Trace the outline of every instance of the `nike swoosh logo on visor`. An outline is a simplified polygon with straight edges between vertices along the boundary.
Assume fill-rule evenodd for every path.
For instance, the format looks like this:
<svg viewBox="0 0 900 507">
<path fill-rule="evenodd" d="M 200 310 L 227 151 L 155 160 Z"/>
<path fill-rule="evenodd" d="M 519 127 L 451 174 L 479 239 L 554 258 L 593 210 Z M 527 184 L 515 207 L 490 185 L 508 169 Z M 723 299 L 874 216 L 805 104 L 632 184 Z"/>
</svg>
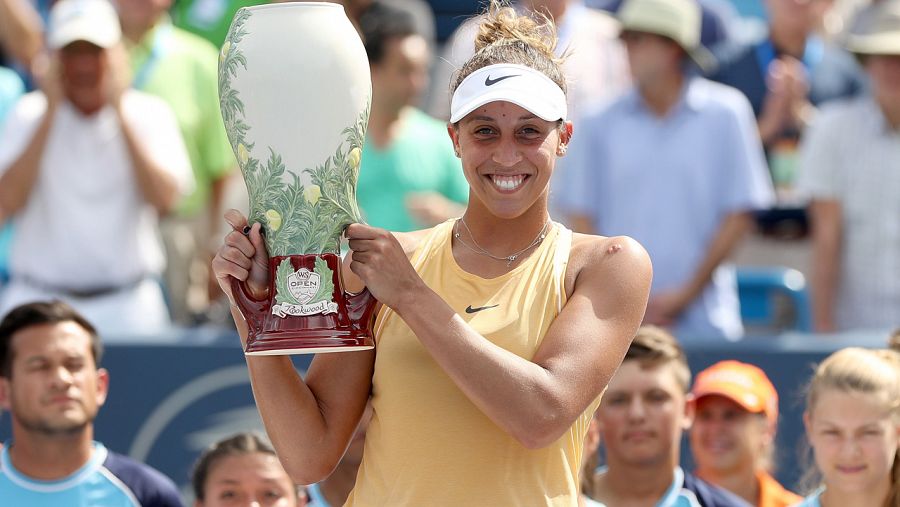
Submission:
<svg viewBox="0 0 900 507">
<path fill-rule="evenodd" d="M 491 79 L 490 75 L 488 75 L 485 80 L 484 84 L 487 86 L 491 86 L 501 81 L 509 78 L 514 77 L 521 76 L 519 75 L 512 75 L 502 76 L 495 79 Z"/>
</svg>

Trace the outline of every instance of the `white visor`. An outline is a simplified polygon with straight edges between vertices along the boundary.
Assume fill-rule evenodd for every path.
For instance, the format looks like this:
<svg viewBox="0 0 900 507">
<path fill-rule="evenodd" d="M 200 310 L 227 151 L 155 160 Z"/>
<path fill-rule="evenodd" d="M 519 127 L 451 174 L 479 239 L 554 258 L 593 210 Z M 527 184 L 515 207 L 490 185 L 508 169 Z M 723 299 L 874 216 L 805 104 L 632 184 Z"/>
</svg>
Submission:
<svg viewBox="0 0 900 507">
<path fill-rule="evenodd" d="M 479 107 L 494 101 L 505 101 L 513 103 L 529 111 L 535 115 L 547 121 L 565 120 L 567 116 L 567 107 L 565 94 L 559 86 L 543 73 L 526 66 L 515 64 L 496 64 L 479 69 L 467 76 L 460 84 L 452 96 L 450 122 L 454 124 Z"/>
</svg>

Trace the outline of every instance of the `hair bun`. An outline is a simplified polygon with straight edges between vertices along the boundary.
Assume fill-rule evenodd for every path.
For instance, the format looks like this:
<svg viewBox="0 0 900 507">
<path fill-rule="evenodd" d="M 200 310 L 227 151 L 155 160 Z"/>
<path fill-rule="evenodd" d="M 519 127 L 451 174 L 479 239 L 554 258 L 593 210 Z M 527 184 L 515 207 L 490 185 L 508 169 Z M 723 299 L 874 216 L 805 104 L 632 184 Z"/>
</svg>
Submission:
<svg viewBox="0 0 900 507">
<path fill-rule="evenodd" d="M 552 60 L 556 59 L 554 52 L 557 40 L 556 28 L 552 20 L 545 15 L 538 13 L 534 13 L 529 16 L 519 14 L 515 9 L 496 0 L 492 0 L 479 26 L 479 30 L 475 40 L 475 46 L 476 52 L 492 45 L 498 45 L 517 44 L 529 47 L 543 54 Z"/>
</svg>

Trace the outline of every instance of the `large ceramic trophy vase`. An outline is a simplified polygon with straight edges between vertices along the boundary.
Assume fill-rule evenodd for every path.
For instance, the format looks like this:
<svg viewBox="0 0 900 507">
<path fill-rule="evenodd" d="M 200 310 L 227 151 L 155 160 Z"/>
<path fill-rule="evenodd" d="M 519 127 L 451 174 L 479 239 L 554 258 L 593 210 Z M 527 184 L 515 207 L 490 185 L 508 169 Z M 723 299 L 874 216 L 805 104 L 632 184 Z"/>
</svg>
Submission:
<svg viewBox="0 0 900 507">
<path fill-rule="evenodd" d="M 367 291 L 352 295 L 342 290 L 340 240 L 345 225 L 361 220 L 356 200 L 356 184 L 369 111 L 371 85 L 367 56 L 358 34 L 338 4 L 313 2 L 263 5 L 238 10 L 221 51 L 219 69 L 219 98 L 225 126 L 244 178 L 250 199 L 249 222 L 261 222 L 269 255 L 270 286 L 267 299 L 257 301 L 240 282 L 233 283 L 235 300 L 250 327 L 247 354 L 288 354 L 359 350 L 374 346 L 369 327 L 375 301 Z"/>
</svg>

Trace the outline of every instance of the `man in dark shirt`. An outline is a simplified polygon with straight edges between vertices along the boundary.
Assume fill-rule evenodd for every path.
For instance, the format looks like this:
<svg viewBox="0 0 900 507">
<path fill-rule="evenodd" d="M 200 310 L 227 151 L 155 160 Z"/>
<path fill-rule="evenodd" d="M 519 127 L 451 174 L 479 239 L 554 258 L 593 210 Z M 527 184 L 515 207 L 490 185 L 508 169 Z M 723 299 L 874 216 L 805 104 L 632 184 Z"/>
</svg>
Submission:
<svg viewBox="0 0 900 507">
<path fill-rule="evenodd" d="M 639 329 L 620 366 L 610 382 L 595 416 L 600 425 L 607 465 L 594 476 L 593 488 L 596 499 L 608 506 L 626 505 L 642 505 L 662 507 L 749 507 L 744 500 L 683 471 L 678 465 L 682 433 L 690 426 L 693 415 L 691 406 L 686 401 L 691 374 L 683 350 L 671 334 L 657 327 L 645 326 Z"/>
<path fill-rule="evenodd" d="M 38 507 L 73 505 L 116 505 L 140 507 L 182 507 L 181 499 L 172 481 L 148 466 L 112 452 L 100 443 L 93 440 L 93 422 L 108 393 L 109 377 L 107 370 L 98 367 L 103 348 L 94 327 L 65 303 L 54 301 L 29 303 L 15 308 L 0 321 L 0 404 L 12 417 L 12 439 L 5 443 L 0 454 L 0 495 L 3 505 Z"/>
</svg>

